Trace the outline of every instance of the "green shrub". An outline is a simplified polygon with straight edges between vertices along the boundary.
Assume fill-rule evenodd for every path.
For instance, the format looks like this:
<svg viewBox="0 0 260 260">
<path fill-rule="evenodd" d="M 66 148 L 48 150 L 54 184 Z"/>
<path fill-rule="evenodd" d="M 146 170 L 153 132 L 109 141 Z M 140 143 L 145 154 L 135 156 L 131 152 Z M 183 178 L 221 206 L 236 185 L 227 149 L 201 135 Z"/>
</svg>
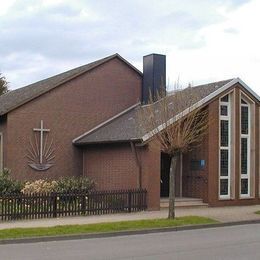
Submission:
<svg viewBox="0 0 260 260">
<path fill-rule="evenodd" d="M 20 193 L 22 188 L 23 188 L 23 183 L 19 181 L 15 180 L 12 180 L 10 176 L 10 172 L 8 169 L 4 169 L 0 174 L 0 196 L 3 195 L 19 194 Z"/>
<path fill-rule="evenodd" d="M 40 193 L 50 193 L 52 192 L 69 193 L 86 192 L 94 188 L 95 184 L 93 181 L 86 177 L 65 177 L 58 179 L 60 180 L 53 181 L 41 179 L 34 181 L 28 181 L 24 183 L 16 180 L 12 180 L 10 177 L 10 171 L 6 169 L 0 174 L 0 196 L 3 195 L 17 194 L 21 193 L 25 194 Z"/>
<path fill-rule="evenodd" d="M 70 192 L 74 193 L 81 192 L 86 192 L 93 189 L 95 185 L 94 181 L 93 181 L 86 177 L 64 177 L 58 180 L 57 181 L 57 192 L 66 193 L 70 193 Z"/>
</svg>

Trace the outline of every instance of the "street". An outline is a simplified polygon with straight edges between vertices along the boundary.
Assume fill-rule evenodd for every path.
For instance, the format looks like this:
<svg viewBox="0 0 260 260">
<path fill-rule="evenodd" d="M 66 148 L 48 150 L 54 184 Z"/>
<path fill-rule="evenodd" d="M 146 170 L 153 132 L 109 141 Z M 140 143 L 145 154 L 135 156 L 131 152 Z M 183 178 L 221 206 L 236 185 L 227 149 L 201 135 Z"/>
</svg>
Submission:
<svg viewBox="0 0 260 260">
<path fill-rule="evenodd" d="M 50 242 L 45 242 L 26 244 L 13 244 L 0 246 L 0 260 L 41 260 L 54 259 L 59 260 L 73 259 L 77 260 L 84 259 L 164 259 L 236 259 L 260 259 L 260 224 L 246 225 L 184 231 L 125 236 L 118 237 L 64 241 Z"/>
</svg>

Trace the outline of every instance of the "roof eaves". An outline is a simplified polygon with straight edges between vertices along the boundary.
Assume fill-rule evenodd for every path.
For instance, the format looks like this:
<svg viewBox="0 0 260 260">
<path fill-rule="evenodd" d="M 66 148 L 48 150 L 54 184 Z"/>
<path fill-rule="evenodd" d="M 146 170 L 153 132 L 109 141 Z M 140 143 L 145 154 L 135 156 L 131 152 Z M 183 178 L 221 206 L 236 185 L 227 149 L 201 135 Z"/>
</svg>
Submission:
<svg viewBox="0 0 260 260">
<path fill-rule="evenodd" d="M 76 146 L 95 145 L 93 144 L 105 144 L 120 143 L 137 142 L 142 142 L 142 139 L 138 138 L 133 138 L 129 139 L 115 140 L 108 140 L 96 141 L 92 141 L 79 143 L 75 143 Z"/>
</svg>

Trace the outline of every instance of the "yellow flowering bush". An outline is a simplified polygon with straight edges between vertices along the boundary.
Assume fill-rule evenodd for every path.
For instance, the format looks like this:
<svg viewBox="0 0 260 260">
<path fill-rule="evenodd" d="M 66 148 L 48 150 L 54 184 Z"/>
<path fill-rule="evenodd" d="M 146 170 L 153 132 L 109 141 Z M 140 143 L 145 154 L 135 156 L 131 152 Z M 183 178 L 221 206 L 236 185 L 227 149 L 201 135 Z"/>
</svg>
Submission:
<svg viewBox="0 0 260 260">
<path fill-rule="evenodd" d="M 33 181 L 31 182 L 27 181 L 24 186 L 24 188 L 20 191 L 24 194 L 41 193 L 46 193 L 55 192 L 57 187 L 57 181 L 50 181 L 42 179 L 38 179 L 40 180 Z"/>
</svg>

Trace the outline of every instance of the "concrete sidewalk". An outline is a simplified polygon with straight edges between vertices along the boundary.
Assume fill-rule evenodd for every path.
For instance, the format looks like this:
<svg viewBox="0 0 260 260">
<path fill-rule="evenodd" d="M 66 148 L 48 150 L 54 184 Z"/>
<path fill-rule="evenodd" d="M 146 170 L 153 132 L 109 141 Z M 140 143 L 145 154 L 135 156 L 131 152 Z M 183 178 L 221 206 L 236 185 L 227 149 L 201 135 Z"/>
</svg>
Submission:
<svg viewBox="0 0 260 260">
<path fill-rule="evenodd" d="M 87 224 L 99 223 L 106 222 L 125 221 L 132 220 L 151 219 L 158 218 L 166 218 L 168 213 L 167 209 L 159 211 L 149 211 L 127 214 L 119 214 L 95 216 L 73 217 L 68 217 L 53 219 L 28 220 L 22 221 L 4 222 L 0 222 L 0 229 L 15 228 L 22 227 L 20 228 L 39 227 L 48 227 L 60 225 Z M 260 205 L 255 205 L 251 206 L 244 206 L 222 207 L 184 208 L 180 208 L 176 209 L 176 217 L 185 216 L 202 216 L 211 218 L 225 223 L 230 222 L 245 221 L 256 220 L 260 220 L 260 215 L 255 214 L 254 212 L 260 210 Z"/>
</svg>

